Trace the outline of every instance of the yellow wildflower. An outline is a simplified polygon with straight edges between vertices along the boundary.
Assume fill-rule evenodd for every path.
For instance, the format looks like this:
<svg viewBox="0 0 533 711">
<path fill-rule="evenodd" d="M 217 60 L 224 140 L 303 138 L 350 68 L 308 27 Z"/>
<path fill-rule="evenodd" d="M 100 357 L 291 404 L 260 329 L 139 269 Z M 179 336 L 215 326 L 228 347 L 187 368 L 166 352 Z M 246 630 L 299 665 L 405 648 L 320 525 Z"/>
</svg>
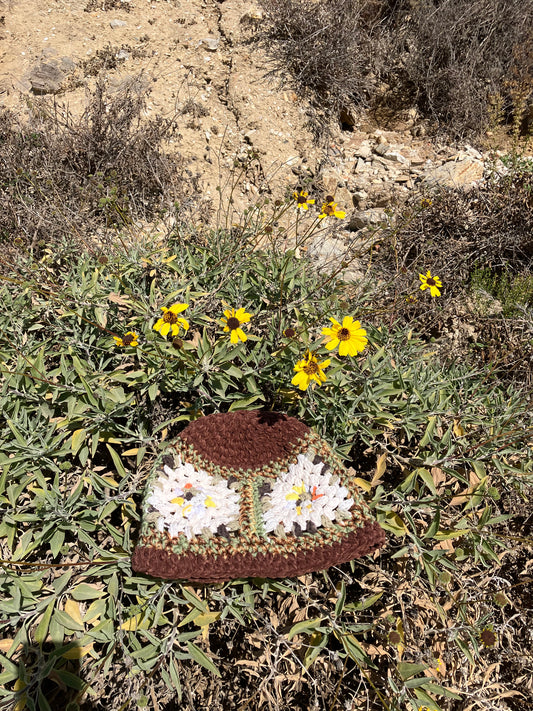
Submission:
<svg viewBox="0 0 533 711">
<path fill-rule="evenodd" d="M 345 212 L 337 209 L 337 203 L 334 202 L 334 196 L 327 195 L 325 201 L 322 206 L 322 212 L 318 215 L 319 219 L 333 216 L 339 219 L 343 219 L 347 216 Z"/>
<path fill-rule="evenodd" d="M 186 332 L 189 328 L 189 324 L 186 319 L 177 316 L 177 314 L 188 308 L 188 304 L 180 303 L 175 303 L 170 308 L 162 307 L 163 317 L 158 320 L 154 326 L 154 330 L 158 331 L 165 337 L 171 332 L 172 336 L 177 336 L 181 326 Z"/>
<path fill-rule="evenodd" d="M 117 346 L 124 347 L 130 346 L 135 347 L 138 345 L 138 334 L 131 332 L 127 332 L 124 336 L 120 337 L 116 336 L 113 336 Z"/>
<path fill-rule="evenodd" d="M 436 276 L 432 276 L 430 270 L 428 270 L 426 275 L 419 274 L 420 281 L 422 282 L 420 288 L 423 291 L 428 288 L 430 289 L 430 293 L 431 297 L 441 296 L 439 289 L 442 285 L 440 278 Z"/>
<path fill-rule="evenodd" d="M 299 193 L 294 191 L 293 195 L 296 201 L 297 207 L 304 210 L 308 210 L 309 205 L 315 204 L 315 199 L 308 199 L 308 192 L 302 190 Z"/>
<path fill-rule="evenodd" d="M 293 385 L 298 386 L 300 390 L 306 390 L 313 380 L 320 385 L 326 380 L 326 376 L 322 370 L 330 365 L 330 359 L 320 362 L 313 353 L 307 351 L 303 359 L 297 363 L 294 367 L 296 374 L 291 381 Z"/>
<path fill-rule="evenodd" d="M 236 344 L 239 342 L 239 338 L 243 342 L 247 341 L 247 336 L 240 327 L 243 324 L 249 322 L 252 315 L 246 312 L 244 308 L 241 308 L 236 311 L 233 309 L 225 309 L 224 314 L 225 318 L 222 318 L 222 322 L 225 324 L 224 328 L 224 332 L 230 332 L 230 339 L 231 343 Z"/>
<path fill-rule="evenodd" d="M 342 325 L 335 319 L 330 317 L 332 323 L 332 327 L 322 329 L 322 334 L 328 336 L 330 339 L 326 345 L 327 350 L 332 350 L 339 345 L 339 355 L 344 356 L 348 355 L 355 356 L 358 352 L 362 352 L 368 343 L 366 336 L 366 330 L 362 328 L 359 321 L 354 321 L 352 316 L 344 317 Z"/>
</svg>

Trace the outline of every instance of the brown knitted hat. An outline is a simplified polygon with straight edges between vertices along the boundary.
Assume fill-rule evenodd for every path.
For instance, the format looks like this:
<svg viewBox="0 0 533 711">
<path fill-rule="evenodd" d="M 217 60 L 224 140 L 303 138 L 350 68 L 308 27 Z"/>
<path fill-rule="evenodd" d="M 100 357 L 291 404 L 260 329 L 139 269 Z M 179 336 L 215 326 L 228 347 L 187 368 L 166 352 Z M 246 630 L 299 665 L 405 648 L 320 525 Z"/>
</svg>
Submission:
<svg viewBox="0 0 533 711">
<path fill-rule="evenodd" d="M 340 460 L 320 437 L 299 420 L 280 413 L 252 411 L 209 415 L 189 424 L 174 443 L 161 455 L 147 484 L 140 539 L 132 558 L 133 570 L 162 578 L 209 583 L 248 577 L 289 577 L 323 569 L 373 552 L 385 543 L 385 533 L 375 521 Z"/>
</svg>

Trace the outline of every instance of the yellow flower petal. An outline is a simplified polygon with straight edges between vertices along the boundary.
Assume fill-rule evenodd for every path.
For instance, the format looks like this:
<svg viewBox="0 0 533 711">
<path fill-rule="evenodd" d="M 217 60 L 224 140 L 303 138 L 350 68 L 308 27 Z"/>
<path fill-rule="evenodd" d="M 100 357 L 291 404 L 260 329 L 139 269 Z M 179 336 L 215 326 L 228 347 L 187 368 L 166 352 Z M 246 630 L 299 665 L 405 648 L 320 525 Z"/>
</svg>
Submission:
<svg viewBox="0 0 533 711">
<path fill-rule="evenodd" d="M 189 305 L 184 303 L 174 303 L 168 310 L 175 314 L 177 314 L 183 311 L 188 308 Z"/>
<path fill-rule="evenodd" d="M 300 370 L 293 378 L 291 382 L 293 385 L 298 386 L 300 390 L 306 390 L 308 386 L 310 381 L 306 373 Z"/>
<path fill-rule="evenodd" d="M 161 335 L 165 337 L 167 336 L 170 330 L 171 324 L 166 322 L 164 322 L 159 330 L 160 330 Z"/>
</svg>

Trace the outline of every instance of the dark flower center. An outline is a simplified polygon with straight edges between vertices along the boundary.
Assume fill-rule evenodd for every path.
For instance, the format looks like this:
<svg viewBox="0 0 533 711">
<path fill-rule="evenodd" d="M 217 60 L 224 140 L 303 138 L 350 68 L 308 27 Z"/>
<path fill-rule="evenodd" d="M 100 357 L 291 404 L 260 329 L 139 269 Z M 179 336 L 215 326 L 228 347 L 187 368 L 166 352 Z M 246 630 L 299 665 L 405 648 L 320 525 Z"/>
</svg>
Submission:
<svg viewBox="0 0 533 711">
<path fill-rule="evenodd" d="M 342 327 L 338 332 L 338 336 L 339 340 L 344 341 L 349 340 L 350 338 L 350 333 L 349 329 Z"/>
<path fill-rule="evenodd" d="M 122 339 L 124 345 L 127 346 L 131 345 L 131 344 L 135 339 L 135 337 L 131 335 L 124 335 Z"/>
<path fill-rule="evenodd" d="M 233 316 L 227 319 L 227 325 L 230 330 L 234 330 L 240 327 L 240 323 L 239 319 Z"/>
<path fill-rule="evenodd" d="M 333 215 L 335 211 L 335 205 L 332 203 L 328 204 L 325 204 L 323 208 L 323 212 L 327 215 Z"/>
<path fill-rule="evenodd" d="M 397 631 L 393 630 L 389 633 L 389 641 L 390 643 L 395 645 L 400 644 L 401 640 L 401 636 L 400 635 Z"/>
<path fill-rule="evenodd" d="M 183 340 L 179 338 L 174 338 L 172 342 L 173 347 L 177 349 L 179 349 L 183 347 Z"/>
<path fill-rule="evenodd" d="M 170 311 L 166 311 L 163 317 L 163 322 L 172 324 L 177 323 L 178 318 L 177 315 Z"/>
<path fill-rule="evenodd" d="M 290 338 L 294 338 L 296 335 L 296 330 L 290 327 L 286 329 L 285 328 L 284 333 L 285 337 Z"/>
<path fill-rule="evenodd" d="M 300 204 L 305 204 L 307 201 L 305 196 L 303 195 L 299 195 L 297 199 L 297 203 Z"/>
<path fill-rule="evenodd" d="M 436 284 L 435 280 L 431 277 L 430 276 L 427 280 L 427 284 L 430 286 L 435 286 Z"/>
<path fill-rule="evenodd" d="M 319 372 L 319 367 L 317 362 L 313 361 L 309 361 L 304 367 L 303 369 L 305 373 L 309 375 L 313 375 Z"/>
<path fill-rule="evenodd" d="M 484 645 L 487 646 L 494 646 L 496 642 L 496 636 L 494 632 L 490 630 L 486 629 L 481 634 L 481 639 Z"/>
</svg>

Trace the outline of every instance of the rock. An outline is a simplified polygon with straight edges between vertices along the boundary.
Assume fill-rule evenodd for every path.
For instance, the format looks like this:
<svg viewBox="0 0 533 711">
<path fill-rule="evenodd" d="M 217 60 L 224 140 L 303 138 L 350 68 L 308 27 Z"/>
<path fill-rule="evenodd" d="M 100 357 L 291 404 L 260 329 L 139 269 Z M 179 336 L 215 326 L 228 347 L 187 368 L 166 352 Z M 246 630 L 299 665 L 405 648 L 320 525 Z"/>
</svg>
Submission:
<svg viewBox="0 0 533 711">
<path fill-rule="evenodd" d="M 322 235 L 318 235 L 306 244 L 307 251 L 307 255 L 310 256 L 323 273 L 328 274 L 332 272 L 338 273 L 344 262 L 345 266 L 338 275 L 346 281 L 355 281 L 361 279 L 365 273 L 361 267 L 359 260 L 347 257 L 346 244 L 344 240 L 334 237 L 325 237 Z"/>
<path fill-rule="evenodd" d="M 447 162 L 438 167 L 429 169 L 425 172 L 423 182 L 430 187 L 441 187 L 454 188 L 461 187 L 467 189 L 483 178 L 484 167 L 483 162 L 475 159 L 467 158 L 454 162 Z"/>
<path fill-rule="evenodd" d="M 357 190 L 352 195 L 352 200 L 355 207 L 360 211 L 364 210 L 367 202 L 368 197 L 368 193 L 363 190 Z"/>
<path fill-rule="evenodd" d="M 42 62 L 31 70 L 27 77 L 31 86 L 31 90 L 36 94 L 53 94 L 59 91 L 64 80 L 69 72 L 75 68 L 75 64 L 69 57 L 64 57 L 60 59 L 48 59 Z"/>
<path fill-rule="evenodd" d="M 366 210 L 354 212 L 351 216 L 348 228 L 351 231 L 356 231 L 363 228 L 377 226 L 383 223 L 387 223 L 391 220 L 385 210 L 376 208 L 372 208 Z"/>
<path fill-rule="evenodd" d="M 219 38 L 213 38 L 207 37 L 209 38 L 202 38 L 201 43 L 206 46 L 205 47 L 208 51 L 215 52 L 217 51 L 219 46 L 220 40 Z"/>
<path fill-rule="evenodd" d="M 388 182 L 384 183 L 380 182 L 374 184 L 369 191 L 369 200 L 373 208 L 383 208 L 389 206 L 393 200 L 393 190 L 392 185 Z"/>
<path fill-rule="evenodd" d="M 466 309 L 472 313 L 474 313 L 483 317 L 496 316 L 501 314 L 503 310 L 503 307 L 500 301 L 484 291 L 479 290 L 471 297 L 467 298 L 466 303 Z"/>
<path fill-rule="evenodd" d="M 397 150 L 390 150 L 381 155 L 385 158 L 390 161 L 399 163 L 403 165 L 409 164 L 409 160 L 405 157 Z"/>
<path fill-rule="evenodd" d="M 370 157 L 372 153 L 372 149 L 368 141 L 364 140 L 359 147 L 354 151 L 354 155 L 360 158 L 365 159 Z"/>
<path fill-rule="evenodd" d="M 127 25 L 127 22 L 119 19 L 112 19 L 109 24 L 112 29 L 116 29 L 124 27 Z"/>
<path fill-rule="evenodd" d="M 378 144 L 374 147 L 373 152 L 375 154 L 379 156 L 383 156 L 389 149 L 390 151 L 390 146 L 386 143 L 384 138 L 382 137 L 384 136 L 379 136 L 378 140 Z"/>
<path fill-rule="evenodd" d="M 344 187 L 339 187 L 334 195 L 335 201 L 338 205 L 338 210 L 349 211 L 353 206 L 353 195 L 349 190 Z"/>
<path fill-rule="evenodd" d="M 411 188 L 412 188 L 413 184 L 412 180 L 410 176 L 405 174 L 401 174 L 397 176 L 396 175 L 395 182 L 397 183 L 406 185 L 406 187 Z"/>
<path fill-rule="evenodd" d="M 336 195 L 339 185 L 343 183 L 337 171 L 329 168 L 326 168 L 322 173 L 321 177 L 321 181 L 325 194 Z"/>
</svg>

